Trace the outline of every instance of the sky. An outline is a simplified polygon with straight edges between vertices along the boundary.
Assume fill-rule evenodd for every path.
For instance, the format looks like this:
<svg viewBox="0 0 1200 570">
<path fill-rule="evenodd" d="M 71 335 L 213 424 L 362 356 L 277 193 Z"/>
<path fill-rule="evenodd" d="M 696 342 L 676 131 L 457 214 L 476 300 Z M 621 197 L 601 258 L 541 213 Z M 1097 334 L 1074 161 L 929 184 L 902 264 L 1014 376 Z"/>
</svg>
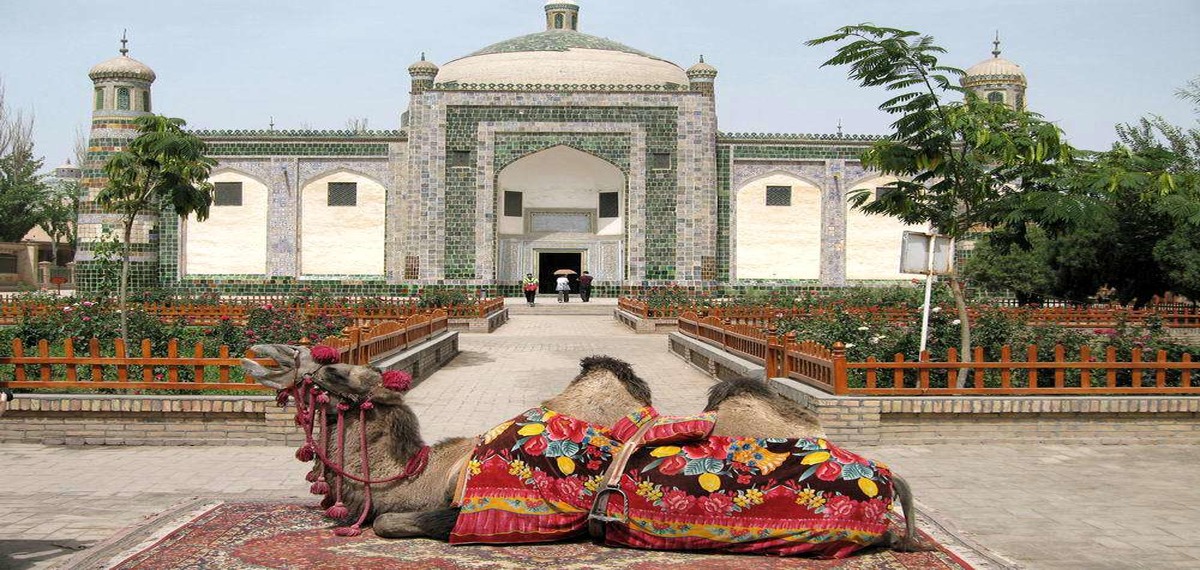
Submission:
<svg viewBox="0 0 1200 570">
<path fill-rule="evenodd" d="M 927 33 L 948 51 L 941 62 L 964 69 L 991 56 L 993 34 L 1001 33 L 1003 57 L 1022 65 L 1028 78 L 1028 107 L 1058 124 L 1077 148 L 1106 149 L 1115 141 L 1114 126 L 1153 113 L 1179 125 L 1195 126 L 1200 117 L 1192 105 L 1175 97 L 1175 91 L 1200 74 L 1200 50 L 1196 49 L 1200 17 L 1200 0 L 720 0 L 580 0 L 580 31 L 614 40 L 688 68 L 701 55 L 719 70 L 716 87 L 719 128 L 722 132 L 832 133 L 840 120 L 846 133 L 886 134 L 893 119 L 876 109 L 887 93 L 860 87 L 846 77 L 846 68 L 820 66 L 837 49 L 832 45 L 806 47 L 804 41 L 831 33 L 841 26 L 865 22 Z M 153 68 L 159 77 L 153 85 L 155 112 L 184 118 L 192 129 L 264 129 L 273 116 L 276 128 L 342 129 L 350 119 L 367 119 L 369 129 L 396 129 L 408 103 L 409 67 L 422 53 L 439 65 L 498 41 L 544 30 L 543 0 L 463 0 L 431 2 L 379 0 L 0 0 L 0 75 L 10 108 L 35 115 L 35 150 L 53 168 L 71 155 L 77 130 L 88 128 L 92 88 L 86 72 L 95 64 L 117 55 L 122 30 L 128 30 L 130 55 Z"/>
</svg>

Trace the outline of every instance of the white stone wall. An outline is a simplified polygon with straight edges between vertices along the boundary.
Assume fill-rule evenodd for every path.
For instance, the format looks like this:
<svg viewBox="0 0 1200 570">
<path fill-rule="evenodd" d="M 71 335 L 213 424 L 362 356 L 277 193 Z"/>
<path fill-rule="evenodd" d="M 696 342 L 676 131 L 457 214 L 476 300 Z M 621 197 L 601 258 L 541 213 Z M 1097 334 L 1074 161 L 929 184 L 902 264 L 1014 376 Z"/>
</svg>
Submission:
<svg viewBox="0 0 1200 570">
<path fill-rule="evenodd" d="M 821 254 L 821 189 L 809 182 L 790 174 L 772 173 L 752 180 L 736 190 L 736 246 L 735 261 L 738 279 L 816 279 L 820 277 Z M 791 206 L 766 206 L 766 186 L 791 186 Z"/>
<path fill-rule="evenodd" d="M 252 177 L 236 172 L 222 172 L 211 177 L 208 182 L 242 182 L 242 206 L 211 206 L 209 218 L 198 222 L 194 214 L 187 218 L 182 232 L 183 238 L 182 274 L 187 275 L 222 275 L 226 274 L 247 275 L 265 274 L 267 259 L 267 236 L 268 190 L 264 183 Z"/>
<path fill-rule="evenodd" d="M 906 279 L 913 276 L 899 272 L 900 243 L 904 231 L 925 231 L 925 226 L 909 225 L 894 217 L 868 214 L 852 207 L 847 200 L 846 225 L 846 278 L 852 280 L 871 280 Z M 871 190 L 873 196 L 875 188 L 894 181 L 895 177 L 880 177 L 856 183 L 846 195 L 851 196 L 859 189 Z"/>
<path fill-rule="evenodd" d="M 337 171 L 309 181 L 302 187 L 300 216 L 301 224 L 300 271 L 302 275 L 384 275 L 386 193 L 382 184 L 363 175 L 349 171 Z M 327 206 L 328 186 L 331 182 L 357 182 L 357 202 L 355 206 Z"/>
<path fill-rule="evenodd" d="M 590 210 L 596 223 L 595 233 L 599 235 L 620 235 L 623 231 L 623 217 L 598 219 L 599 192 L 619 192 L 620 212 L 624 212 L 625 176 L 616 166 L 590 154 L 565 146 L 548 149 L 520 159 L 501 171 L 499 177 L 500 192 L 496 210 L 499 214 L 499 234 L 512 235 L 525 233 L 524 216 L 504 216 L 504 191 L 523 192 L 523 210 Z"/>
</svg>

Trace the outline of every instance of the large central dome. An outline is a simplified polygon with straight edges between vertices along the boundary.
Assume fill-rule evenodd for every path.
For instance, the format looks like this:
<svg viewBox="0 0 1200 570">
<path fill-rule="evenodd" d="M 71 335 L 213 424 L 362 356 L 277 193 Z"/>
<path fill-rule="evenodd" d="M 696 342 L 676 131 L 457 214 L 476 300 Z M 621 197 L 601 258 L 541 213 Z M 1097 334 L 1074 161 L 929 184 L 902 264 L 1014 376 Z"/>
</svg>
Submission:
<svg viewBox="0 0 1200 570">
<path fill-rule="evenodd" d="M 527 84 L 688 86 L 688 78 L 683 69 L 670 62 L 608 39 L 581 33 L 576 30 L 578 6 L 571 2 L 553 1 L 547 4 L 547 30 L 499 42 L 446 64 L 440 68 L 434 83 L 487 84 Z"/>
</svg>

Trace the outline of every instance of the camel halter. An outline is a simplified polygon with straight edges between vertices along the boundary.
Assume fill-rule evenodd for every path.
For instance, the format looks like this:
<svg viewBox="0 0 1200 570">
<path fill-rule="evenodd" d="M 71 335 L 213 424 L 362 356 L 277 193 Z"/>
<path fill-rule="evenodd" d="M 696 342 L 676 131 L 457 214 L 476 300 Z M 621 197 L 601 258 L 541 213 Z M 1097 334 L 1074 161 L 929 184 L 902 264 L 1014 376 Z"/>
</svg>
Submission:
<svg viewBox="0 0 1200 570">
<path fill-rule="evenodd" d="M 362 533 L 361 527 L 370 513 L 372 504 L 372 485 L 384 484 L 419 476 L 428 464 L 431 446 L 423 445 L 415 455 L 410 458 L 401 472 L 393 476 L 379 479 L 371 479 L 368 447 L 364 428 L 367 421 L 366 412 L 375 408 L 369 397 L 351 404 L 337 403 L 336 436 L 337 461 L 331 460 L 325 447 L 328 435 L 323 433 L 319 440 L 313 437 L 315 425 L 320 425 L 322 432 L 327 431 L 326 408 L 330 400 L 328 393 L 316 386 L 312 378 L 323 366 L 312 373 L 306 374 L 289 388 L 280 391 L 277 401 L 284 406 L 289 398 L 294 398 L 296 402 L 296 422 L 304 428 L 305 442 L 296 452 L 296 457 L 301 461 L 319 460 L 305 478 L 314 484 L 310 488 L 310 493 L 328 496 L 330 488 L 325 478 L 325 472 L 330 471 L 336 474 L 334 489 L 334 504 L 325 511 L 326 516 L 340 521 L 349 518 L 349 512 L 342 501 L 343 479 L 349 479 L 363 484 L 365 498 L 361 513 L 353 524 L 334 529 L 334 533 L 340 536 L 356 536 Z M 344 466 L 345 413 L 353 407 L 357 407 L 359 412 L 359 439 L 362 474 L 358 475 L 346 471 Z"/>
</svg>

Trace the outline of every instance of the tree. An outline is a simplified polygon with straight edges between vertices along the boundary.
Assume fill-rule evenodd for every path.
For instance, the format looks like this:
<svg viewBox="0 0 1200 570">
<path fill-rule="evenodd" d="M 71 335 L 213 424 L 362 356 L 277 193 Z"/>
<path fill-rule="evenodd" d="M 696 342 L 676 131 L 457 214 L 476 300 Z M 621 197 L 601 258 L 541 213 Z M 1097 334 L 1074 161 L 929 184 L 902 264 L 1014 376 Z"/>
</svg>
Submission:
<svg viewBox="0 0 1200 570">
<path fill-rule="evenodd" d="M 53 264 L 59 266 L 59 243 L 65 243 L 74 249 L 77 243 L 76 221 L 83 192 L 78 181 L 70 180 L 53 187 L 47 186 L 43 194 L 35 205 L 34 210 L 38 220 L 37 225 L 43 229 L 50 238 L 53 245 Z"/>
<path fill-rule="evenodd" d="M 112 155 L 103 167 L 109 181 L 97 196 L 97 203 L 107 211 L 122 216 L 122 264 L 118 293 L 121 315 L 121 338 L 128 342 L 127 304 L 132 230 L 138 214 L 153 214 L 163 203 L 170 204 L 178 216 L 185 217 L 194 213 L 200 221 L 207 218 L 212 199 L 212 184 L 206 181 L 215 161 L 204 155 L 206 144 L 181 128 L 187 123 L 181 119 L 149 114 L 135 121 L 139 135 L 131 141 L 127 150 Z"/>
<path fill-rule="evenodd" d="M 1051 291 L 1055 281 L 1055 275 L 1048 261 L 1050 244 L 1045 232 L 1035 226 L 1022 236 L 1012 236 L 1001 230 L 991 232 L 977 239 L 973 249 L 963 268 L 963 276 L 971 281 L 973 287 L 980 287 L 996 291 L 1010 291 L 1015 295 L 1019 304 L 1023 305 L 1041 302 Z"/>
<path fill-rule="evenodd" d="M 38 171 L 42 166 L 42 160 L 34 156 L 32 135 L 33 117 L 25 117 L 22 112 L 10 112 L 5 101 L 3 84 L 0 82 L 0 242 L 16 242 L 21 240 L 30 229 L 37 225 L 37 217 L 34 207 L 43 191 L 44 185 Z"/>
<path fill-rule="evenodd" d="M 863 166 L 906 178 L 892 184 L 893 191 L 872 202 L 869 191 L 858 191 L 850 196 L 852 205 L 866 213 L 892 215 L 909 224 L 928 223 L 936 232 L 960 241 L 975 230 L 1000 225 L 1023 226 L 1033 212 L 1052 224 L 1076 215 L 1080 207 L 1050 185 L 1059 165 L 1070 162 L 1070 147 L 1061 140 L 1061 130 L 1032 113 L 983 100 L 951 82 L 963 71 L 938 64 L 938 55 L 946 51 L 916 32 L 862 24 L 840 28 L 836 33 L 806 42 L 811 46 L 847 41 L 823 66 L 849 66 L 849 77 L 864 87 L 878 87 L 900 92 L 878 107 L 888 114 L 897 115 L 891 136 L 872 145 L 862 156 Z M 970 361 L 971 330 L 962 283 L 953 273 L 947 279 L 961 322 L 961 357 Z M 957 381 L 961 387 L 966 381 L 965 368 Z"/>
</svg>

